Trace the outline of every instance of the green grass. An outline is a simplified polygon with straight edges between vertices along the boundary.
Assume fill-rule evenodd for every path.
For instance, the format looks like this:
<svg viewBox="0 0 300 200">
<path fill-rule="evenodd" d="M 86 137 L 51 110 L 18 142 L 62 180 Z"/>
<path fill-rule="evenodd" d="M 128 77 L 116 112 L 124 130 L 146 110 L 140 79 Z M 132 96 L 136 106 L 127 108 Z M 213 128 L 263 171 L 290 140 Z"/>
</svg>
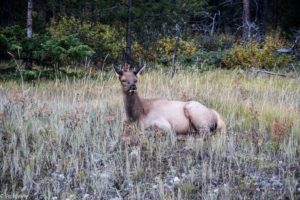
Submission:
<svg viewBox="0 0 300 200">
<path fill-rule="evenodd" d="M 174 140 L 174 136 L 163 137 L 151 131 L 142 132 L 136 127 L 126 125 L 121 92 L 118 81 L 113 73 L 100 73 L 91 80 L 88 75 L 81 79 L 66 78 L 62 81 L 39 81 L 34 84 L 17 82 L 12 80 L 0 83 L 0 149 L 0 167 L 1 171 L 0 196 L 7 199 L 24 195 L 31 199 L 83 199 L 108 199 L 112 198 L 135 199 L 294 199 L 300 198 L 300 124 L 300 81 L 276 77 L 256 77 L 237 71 L 216 70 L 203 73 L 179 71 L 174 79 L 170 80 L 167 74 L 161 71 L 146 72 L 139 80 L 139 92 L 142 97 L 160 97 L 177 100 L 196 100 L 217 110 L 223 115 L 228 129 L 226 135 L 217 135 L 206 141 L 190 137 L 186 140 Z M 130 131 L 123 132 L 125 126 Z"/>
</svg>

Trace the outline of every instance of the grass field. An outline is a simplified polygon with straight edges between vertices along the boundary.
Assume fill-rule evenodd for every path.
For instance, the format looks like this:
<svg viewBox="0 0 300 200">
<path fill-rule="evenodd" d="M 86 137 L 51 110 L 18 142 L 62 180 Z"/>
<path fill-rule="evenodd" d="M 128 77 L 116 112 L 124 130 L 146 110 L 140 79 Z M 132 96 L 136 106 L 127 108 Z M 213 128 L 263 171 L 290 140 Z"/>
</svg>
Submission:
<svg viewBox="0 0 300 200">
<path fill-rule="evenodd" d="M 177 100 L 196 100 L 219 111 L 223 116 L 227 126 L 227 134 L 216 135 L 205 141 L 191 137 L 184 140 L 176 140 L 174 135 L 165 136 L 151 131 L 141 131 L 135 126 L 126 124 L 121 92 L 119 82 L 112 72 L 99 74 L 97 79 L 84 78 L 79 80 L 72 79 L 26 83 L 10 81 L 0 83 L 0 158 L 1 179 L 0 184 L 0 199 L 115 199 L 289 199 L 300 199 L 300 80 L 276 77 L 256 76 L 239 71 L 214 70 L 202 73 L 180 71 L 171 81 L 166 73 L 159 71 L 146 72 L 139 80 L 139 95 L 147 97 L 159 97 Z"/>
</svg>

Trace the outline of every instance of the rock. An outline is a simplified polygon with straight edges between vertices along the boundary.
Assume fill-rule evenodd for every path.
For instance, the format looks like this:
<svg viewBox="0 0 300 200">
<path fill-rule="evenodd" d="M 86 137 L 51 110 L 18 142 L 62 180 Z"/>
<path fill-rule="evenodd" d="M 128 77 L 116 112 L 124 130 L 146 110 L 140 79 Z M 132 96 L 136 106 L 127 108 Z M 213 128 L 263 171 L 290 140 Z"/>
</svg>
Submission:
<svg viewBox="0 0 300 200">
<path fill-rule="evenodd" d="M 88 194 L 84 194 L 83 197 L 84 200 L 89 198 L 90 195 Z"/>
<path fill-rule="evenodd" d="M 180 179 L 176 176 L 175 178 L 174 176 L 173 182 L 176 186 L 177 185 L 180 183 Z"/>
<path fill-rule="evenodd" d="M 133 188 L 134 187 L 134 183 L 130 180 L 125 180 L 123 184 L 124 184 L 124 189 L 128 189 L 126 190 Z"/>
<path fill-rule="evenodd" d="M 65 179 L 64 175 L 63 174 L 59 174 L 58 177 L 59 182 L 60 181 L 64 181 Z"/>
<path fill-rule="evenodd" d="M 65 180 L 65 176 L 62 174 L 58 172 L 54 172 L 53 171 L 52 176 L 58 180 L 59 181 L 64 181 Z"/>
<path fill-rule="evenodd" d="M 111 174 L 109 173 L 103 172 L 105 173 L 102 173 L 98 176 L 102 179 L 108 179 L 106 180 L 111 179 Z"/>
<path fill-rule="evenodd" d="M 27 187 L 25 186 L 20 190 L 24 193 L 27 192 Z"/>
<path fill-rule="evenodd" d="M 130 157 L 133 159 L 134 157 L 136 159 L 139 155 L 139 150 L 137 149 L 136 149 L 132 150 L 132 152 L 130 153 Z"/>
</svg>

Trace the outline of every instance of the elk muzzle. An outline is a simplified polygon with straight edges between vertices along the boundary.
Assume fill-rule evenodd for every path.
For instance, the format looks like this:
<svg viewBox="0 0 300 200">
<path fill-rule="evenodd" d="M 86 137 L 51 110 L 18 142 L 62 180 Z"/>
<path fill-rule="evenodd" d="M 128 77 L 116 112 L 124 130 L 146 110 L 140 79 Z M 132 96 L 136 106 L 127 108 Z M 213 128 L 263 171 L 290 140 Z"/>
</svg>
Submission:
<svg viewBox="0 0 300 200">
<path fill-rule="evenodd" d="M 135 84 L 131 84 L 128 91 L 131 95 L 132 94 L 137 90 L 137 88 Z"/>
</svg>

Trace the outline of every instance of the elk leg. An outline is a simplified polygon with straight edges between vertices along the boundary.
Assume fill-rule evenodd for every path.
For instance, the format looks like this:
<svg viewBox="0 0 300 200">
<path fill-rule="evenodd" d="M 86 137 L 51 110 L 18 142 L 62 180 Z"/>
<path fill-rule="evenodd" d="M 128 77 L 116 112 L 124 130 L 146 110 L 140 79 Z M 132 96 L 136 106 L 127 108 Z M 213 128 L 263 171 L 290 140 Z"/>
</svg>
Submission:
<svg viewBox="0 0 300 200">
<path fill-rule="evenodd" d="M 160 119 L 154 122 L 154 127 L 156 127 L 167 133 L 172 133 L 172 128 L 171 124 L 166 120 L 164 119 Z"/>
<path fill-rule="evenodd" d="M 207 136 L 216 129 L 217 125 L 217 121 L 215 116 L 213 112 L 209 109 L 199 103 L 194 101 L 189 101 L 184 107 L 184 113 L 185 115 L 188 119 L 192 128 L 196 130 L 197 133 L 204 136 L 205 137 Z"/>
</svg>

